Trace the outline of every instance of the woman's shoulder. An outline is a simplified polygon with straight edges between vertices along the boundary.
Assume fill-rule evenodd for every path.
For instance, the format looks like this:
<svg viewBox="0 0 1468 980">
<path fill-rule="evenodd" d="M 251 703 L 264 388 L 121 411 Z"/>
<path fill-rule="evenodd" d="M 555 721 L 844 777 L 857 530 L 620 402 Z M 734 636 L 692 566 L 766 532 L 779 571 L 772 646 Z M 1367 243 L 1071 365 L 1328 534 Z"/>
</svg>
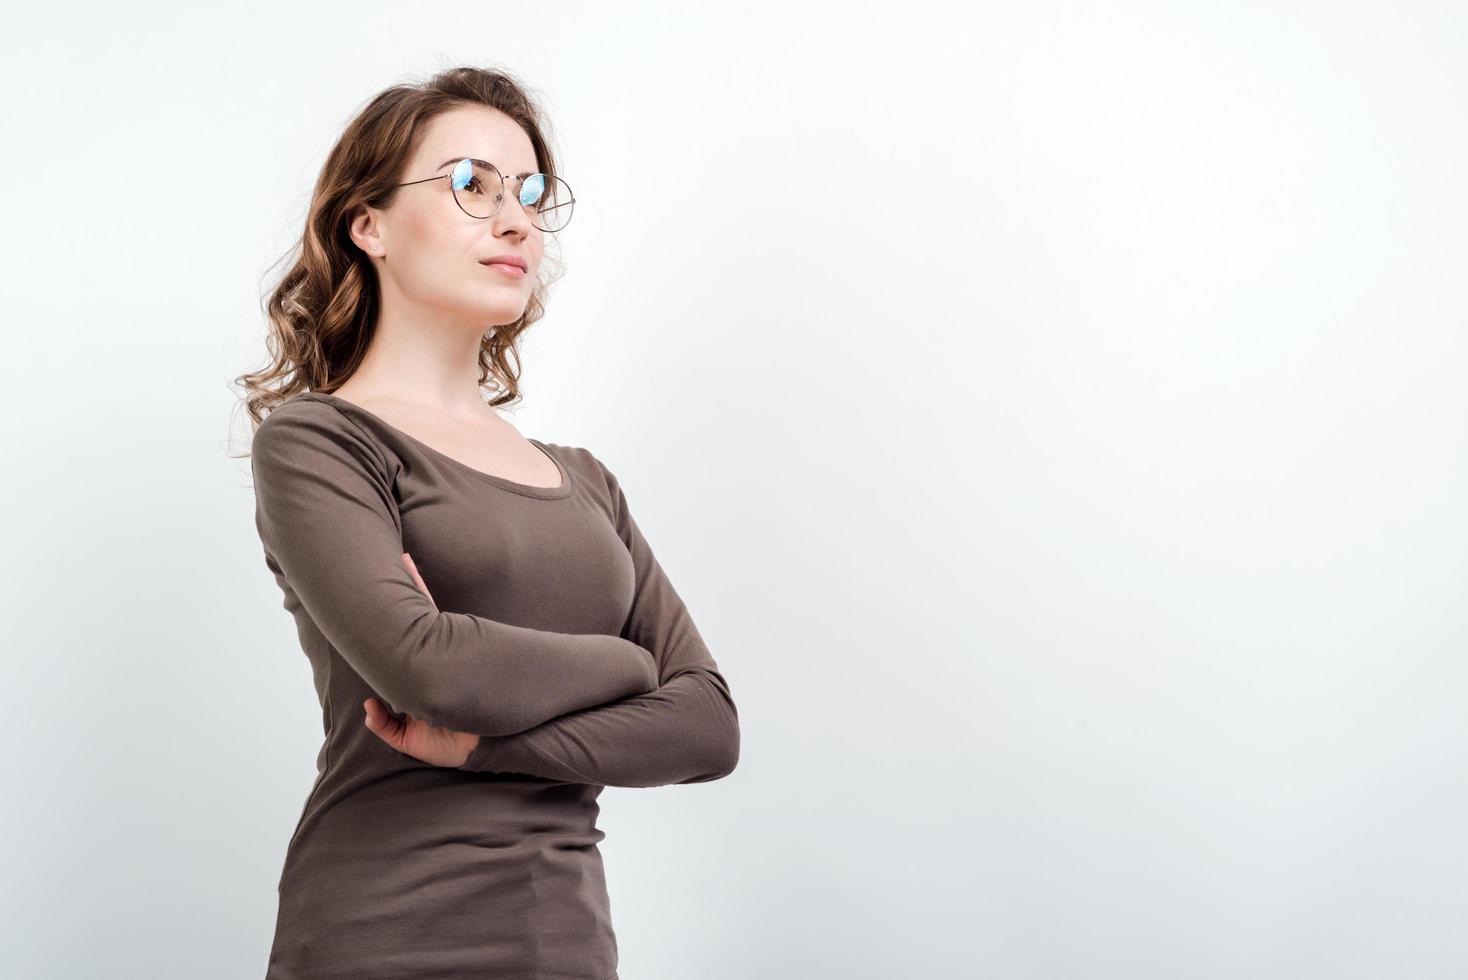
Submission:
<svg viewBox="0 0 1468 980">
<path fill-rule="evenodd" d="M 553 442 L 536 439 L 539 444 L 552 453 L 565 465 L 584 477 L 594 477 L 598 483 L 604 483 L 610 474 L 604 463 L 589 448 L 578 445 Z"/>
<path fill-rule="evenodd" d="M 359 423 L 337 408 L 333 403 L 310 392 L 303 392 L 289 397 L 271 409 L 256 428 L 251 441 L 251 455 L 270 454 L 296 455 L 304 452 L 328 452 L 334 455 L 348 454 L 381 469 L 387 468 L 387 459 L 380 445 L 364 431 Z"/>
<path fill-rule="evenodd" d="M 623 493 L 617 476 L 601 457 L 585 446 L 539 441 L 546 449 L 556 455 L 567 469 L 574 471 L 580 484 L 585 487 L 601 504 L 613 521 L 617 520 L 622 509 Z"/>
<path fill-rule="evenodd" d="M 275 420 L 294 420 L 317 419 L 328 420 L 336 418 L 346 419 L 344 414 L 337 410 L 333 404 L 312 391 L 304 391 L 287 397 L 271 408 L 264 416 L 259 428 L 261 428 Z"/>
</svg>

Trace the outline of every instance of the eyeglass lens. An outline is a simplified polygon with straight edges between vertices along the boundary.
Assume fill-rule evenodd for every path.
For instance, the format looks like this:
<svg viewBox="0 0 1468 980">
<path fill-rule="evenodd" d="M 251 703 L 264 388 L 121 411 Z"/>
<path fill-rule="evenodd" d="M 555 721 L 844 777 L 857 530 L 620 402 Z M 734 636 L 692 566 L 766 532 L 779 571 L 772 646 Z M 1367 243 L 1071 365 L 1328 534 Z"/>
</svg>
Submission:
<svg viewBox="0 0 1468 980">
<path fill-rule="evenodd" d="M 558 231 L 569 222 L 574 203 L 569 187 L 558 177 L 539 173 L 526 176 L 522 182 L 513 177 L 503 182 L 499 171 L 490 164 L 462 159 L 451 174 L 451 186 L 460 207 L 468 214 L 477 218 L 487 218 L 496 213 L 508 187 L 517 182 L 519 186 L 519 201 L 534 225 L 546 231 Z"/>
</svg>

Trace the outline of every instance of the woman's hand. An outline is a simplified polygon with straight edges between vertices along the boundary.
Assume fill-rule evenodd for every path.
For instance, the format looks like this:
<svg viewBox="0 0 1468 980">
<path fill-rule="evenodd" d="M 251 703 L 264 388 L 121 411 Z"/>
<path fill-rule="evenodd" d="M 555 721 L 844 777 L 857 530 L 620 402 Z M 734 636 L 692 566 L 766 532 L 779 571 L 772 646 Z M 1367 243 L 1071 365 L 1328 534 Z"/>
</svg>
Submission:
<svg viewBox="0 0 1468 980">
<path fill-rule="evenodd" d="M 462 765 L 480 741 L 480 736 L 431 725 L 404 714 L 401 719 L 391 714 L 377 698 L 368 698 L 364 703 L 367 727 L 396 750 L 431 765 L 457 767 Z M 431 596 L 409 554 L 405 552 L 402 557 L 416 585 L 432 601 Z"/>
</svg>

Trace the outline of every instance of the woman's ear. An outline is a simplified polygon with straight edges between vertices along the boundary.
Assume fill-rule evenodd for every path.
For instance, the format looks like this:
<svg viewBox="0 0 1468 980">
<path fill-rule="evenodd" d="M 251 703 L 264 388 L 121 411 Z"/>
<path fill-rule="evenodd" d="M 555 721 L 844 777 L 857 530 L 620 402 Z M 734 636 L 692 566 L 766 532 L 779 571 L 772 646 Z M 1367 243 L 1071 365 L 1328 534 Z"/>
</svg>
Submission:
<svg viewBox="0 0 1468 980">
<path fill-rule="evenodd" d="M 366 205 L 358 205 L 348 227 L 350 237 L 368 256 L 379 256 L 384 254 L 384 245 L 382 241 L 382 223 L 379 212 Z"/>
</svg>

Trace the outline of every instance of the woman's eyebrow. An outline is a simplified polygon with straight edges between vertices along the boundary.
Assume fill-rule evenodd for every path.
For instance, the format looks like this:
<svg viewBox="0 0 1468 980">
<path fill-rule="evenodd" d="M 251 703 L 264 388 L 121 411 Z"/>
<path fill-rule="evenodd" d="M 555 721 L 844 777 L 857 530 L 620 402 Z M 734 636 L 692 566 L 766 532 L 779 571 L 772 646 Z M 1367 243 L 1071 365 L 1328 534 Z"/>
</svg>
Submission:
<svg viewBox="0 0 1468 980">
<path fill-rule="evenodd" d="M 456 164 L 461 160 L 465 158 L 460 155 L 440 163 L 436 169 L 440 169 L 451 164 Z M 515 175 L 516 177 L 524 178 L 532 175 L 533 171 L 526 171 Z M 480 162 L 489 162 L 487 161 L 477 161 Z"/>
</svg>

